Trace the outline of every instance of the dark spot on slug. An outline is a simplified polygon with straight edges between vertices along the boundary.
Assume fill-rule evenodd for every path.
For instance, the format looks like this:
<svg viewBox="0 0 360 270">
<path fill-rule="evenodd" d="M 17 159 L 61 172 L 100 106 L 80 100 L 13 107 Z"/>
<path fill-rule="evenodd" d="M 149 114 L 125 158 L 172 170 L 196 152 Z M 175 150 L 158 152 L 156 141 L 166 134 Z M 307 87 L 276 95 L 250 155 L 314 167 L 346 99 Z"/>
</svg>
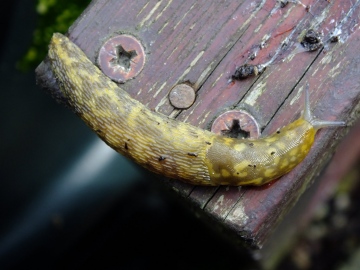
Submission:
<svg viewBox="0 0 360 270">
<path fill-rule="evenodd" d="M 128 150 L 128 145 L 125 141 L 124 149 L 125 147 L 125 150 Z"/>
<path fill-rule="evenodd" d="M 205 143 L 209 145 L 211 145 L 211 143 L 206 141 Z"/>
<path fill-rule="evenodd" d="M 281 133 L 280 130 L 277 130 L 276 133 L 279 134 Z"/>
<path fill-rule="evenodd" d="M 196 157 L 199 155 L 197 153 L 193 153 L 189 152 L 190 153 L 186 153 L 190 156 Z"/>
<path fill-rule="evenodd" d="M 250 148 L 251 147 L 254 146 L 254 143 L 249 143 Z"/>
<path fill-rule="evenodd" d="M 275 154 L 274 150 L 272 153 L 271 151 L 271 155 L 274 155 Z"/>
<path fill-rule="evenodd" d="M 166 157 L 162 156 L 161 156 L 157 159 L 160 161 L 162 161 L 166 159 Z"/>
</svg>

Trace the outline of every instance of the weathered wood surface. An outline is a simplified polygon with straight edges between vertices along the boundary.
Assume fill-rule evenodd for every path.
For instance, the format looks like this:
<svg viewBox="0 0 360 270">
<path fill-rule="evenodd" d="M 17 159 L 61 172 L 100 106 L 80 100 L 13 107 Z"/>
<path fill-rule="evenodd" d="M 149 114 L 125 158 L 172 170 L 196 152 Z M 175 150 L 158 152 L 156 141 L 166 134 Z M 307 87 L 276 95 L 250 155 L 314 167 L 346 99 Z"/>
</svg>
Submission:
<svg viewBox="0 0 360 270">
<path fill-rule="evenodd" d="M 354 121 L 360 97 L 360 32 L 359 27 L 360 1 L 302 1 L 311 7 L 309 13 L 302 5 L 290 3 L 284 8 L 276 8 L 277 2 L 273 0 L 237 1 L 199 1 L 195 0 L 175 1 L 129 1 L 99 0 L 93 2 L 69 30 L 69 37 L 82 48 L 91 60 L 95 63 L 100 48 L 107 39 L 120 33 L 131 34 L 140 39 L 146 50 L 146 63 L 142 72 L 134 79 L 121 85 L 131 96 L 145 104 L 151 109 L 203 128 L 208 128 L 219 114 L 233 108 L 243 108 L 253 115 L 264 130 L 263 135 L 269 134 L 299 117 L 303 108 L 303 88 L 306 82 L 310 83 L 311 106 L 316 117 L 326 120 L 347 120 L 350 124 Z M 174 189 L 200 213 L 210 217 L 219 226 L 238 236 L 235 240 L 255 248 L 261 247 L 276 226 L 327 162 L 339 140 L 346 132 L 346 128 L 321 130 L 317 135 L 313 149 L 301 164 L 278 181 L 262 187 L 198 187 L 172 180 L 165 180 L 166 184 Z M 182 111 L 172 108 L 167 95 L 173 86 L 183 82 L 191 84 L 197 92 L 196 102 L 188 109 Z M 312 28 L 323 34 L 323 40 L 327 41 L 335 29 L 341 30 L 340 42 L 334 43 L 326 42 L 323 49 L 313 52 L 306 52 L 300 48 L 298 39 L 303 31 Z M 246 63 L 263 64 L 271 60 L 276 52 L 279 56 L 260 76 L 229 83 L 229 79 L 237 67 Z M 37 70 L 38 80 L 49 88 L 57 87 L 45 61 Z M 257 50 L 257 57 L 249 61 L 249 55 Z"/>
<path fill-rule="evenodd" d="M 347 135 L 346 135 L 337 148 L 332 159 L 325 170 L 313 182 L 310 188 L 304 192 L 297 203 L 286 216 L 286 220 L 281 223 L 271 235 L 265 244 L 263 249 L 255 252 L 257 257 L 261 257 L 260 263 L 264 269 L 279 269 L 278 263 L 294 249 L 293 247 L 297 240 L 302 241 L 301 238 L 311 222 L 314 216 L 318 215 L 320 209 L 329 208 L 328 202 L 335 194 L 339 192 L 339 186 L 345 185 L 339 183 L 349 177 L 348 174 L 355 168 L 360 159 L 360 121 L 358 120 Z M 346 187 L 350 183 L 347 182 Z M 345 189 L 342 187 L 341 190 Z"/>
</svg>

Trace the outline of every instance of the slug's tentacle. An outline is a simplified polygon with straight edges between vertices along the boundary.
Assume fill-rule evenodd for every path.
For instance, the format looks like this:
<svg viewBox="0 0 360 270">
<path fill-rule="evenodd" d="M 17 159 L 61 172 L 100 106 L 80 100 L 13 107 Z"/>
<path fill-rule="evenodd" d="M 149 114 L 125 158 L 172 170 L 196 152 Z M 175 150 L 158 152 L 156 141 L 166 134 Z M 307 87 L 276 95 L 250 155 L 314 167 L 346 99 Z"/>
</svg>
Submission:
<svg viewBox="0 0 360 270">
<path fill-rule="evenodd" d="M 256 140 L 227 138 L 173 119 L 149 110 L 141 103 L 133 99 L 100 71 L 86 56 L 81 50 L 66 37 L 60 34 L 54 34 L 50 43 L 48 57 L 62 93 L 68 104 L 100 138 L 116 151 L 128 157 L 137 163 L 156 173 L 198 185 L 262 185 L 285 174 L 302 161 L 312 146 L 317 129 L 324 126 L 330 126 L 342 125 L 337 122 L 314 121 L 311 115 L 307 96 L 304 116 L 278 131 L 273 135 Z"/>
<path fill-rule="evenodd" d="M 317 130 L 321 128 L 328 127 L 335 127 L 344 126 L 347 124 L 343 121 L 328 121 L 318 120 L 313 117 L 311 112 L 309 96 L 309 85 L 307 82 L 305 89 L 305 101 L 303 118 L 307 121 Z"/>
</svg>

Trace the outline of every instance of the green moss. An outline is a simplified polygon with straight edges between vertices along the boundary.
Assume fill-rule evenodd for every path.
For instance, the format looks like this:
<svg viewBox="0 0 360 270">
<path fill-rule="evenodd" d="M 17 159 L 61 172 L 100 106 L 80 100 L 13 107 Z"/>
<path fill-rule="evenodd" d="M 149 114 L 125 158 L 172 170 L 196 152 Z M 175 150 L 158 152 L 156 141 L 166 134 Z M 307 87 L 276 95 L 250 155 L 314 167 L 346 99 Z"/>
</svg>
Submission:
<svg viewBox="0 0 360 270">
<path fill-rule="evenodd" d="M 69 28 L 91 1 L 92 0 L 37 0 L 36 6 L 34 8 L 38 14 L 37 28 L 34 31 L 32 44 L 24 56 L 17 64 L 18 68 L 23 71 L 27 71 L 36 67 L 45 57 L 47 53 L 47 47 L 53 33 L 55 32 L 66 33 Z"/>
</svg>

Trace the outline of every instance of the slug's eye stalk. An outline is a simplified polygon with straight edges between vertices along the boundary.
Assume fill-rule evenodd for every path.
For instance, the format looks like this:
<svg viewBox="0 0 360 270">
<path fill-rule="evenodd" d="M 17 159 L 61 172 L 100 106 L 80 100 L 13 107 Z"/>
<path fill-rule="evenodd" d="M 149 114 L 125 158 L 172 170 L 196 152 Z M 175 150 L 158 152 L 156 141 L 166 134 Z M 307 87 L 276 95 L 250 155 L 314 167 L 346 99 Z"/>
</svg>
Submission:
<svg viewBox="0 0 360 270">
<path fill-rule="evenodd" d="M 314 118 L 311 112 L 310 106 L 309 95 L 309 85 L 307 82 L 305 89 L 305 101 L 303 118 L 308 122 L 317 130 L 321 128 L 328 127 L 333 127 L 346 126 L 346 123 L 343 121 L 326 121 L 318 120 Z"/>
</svg>

